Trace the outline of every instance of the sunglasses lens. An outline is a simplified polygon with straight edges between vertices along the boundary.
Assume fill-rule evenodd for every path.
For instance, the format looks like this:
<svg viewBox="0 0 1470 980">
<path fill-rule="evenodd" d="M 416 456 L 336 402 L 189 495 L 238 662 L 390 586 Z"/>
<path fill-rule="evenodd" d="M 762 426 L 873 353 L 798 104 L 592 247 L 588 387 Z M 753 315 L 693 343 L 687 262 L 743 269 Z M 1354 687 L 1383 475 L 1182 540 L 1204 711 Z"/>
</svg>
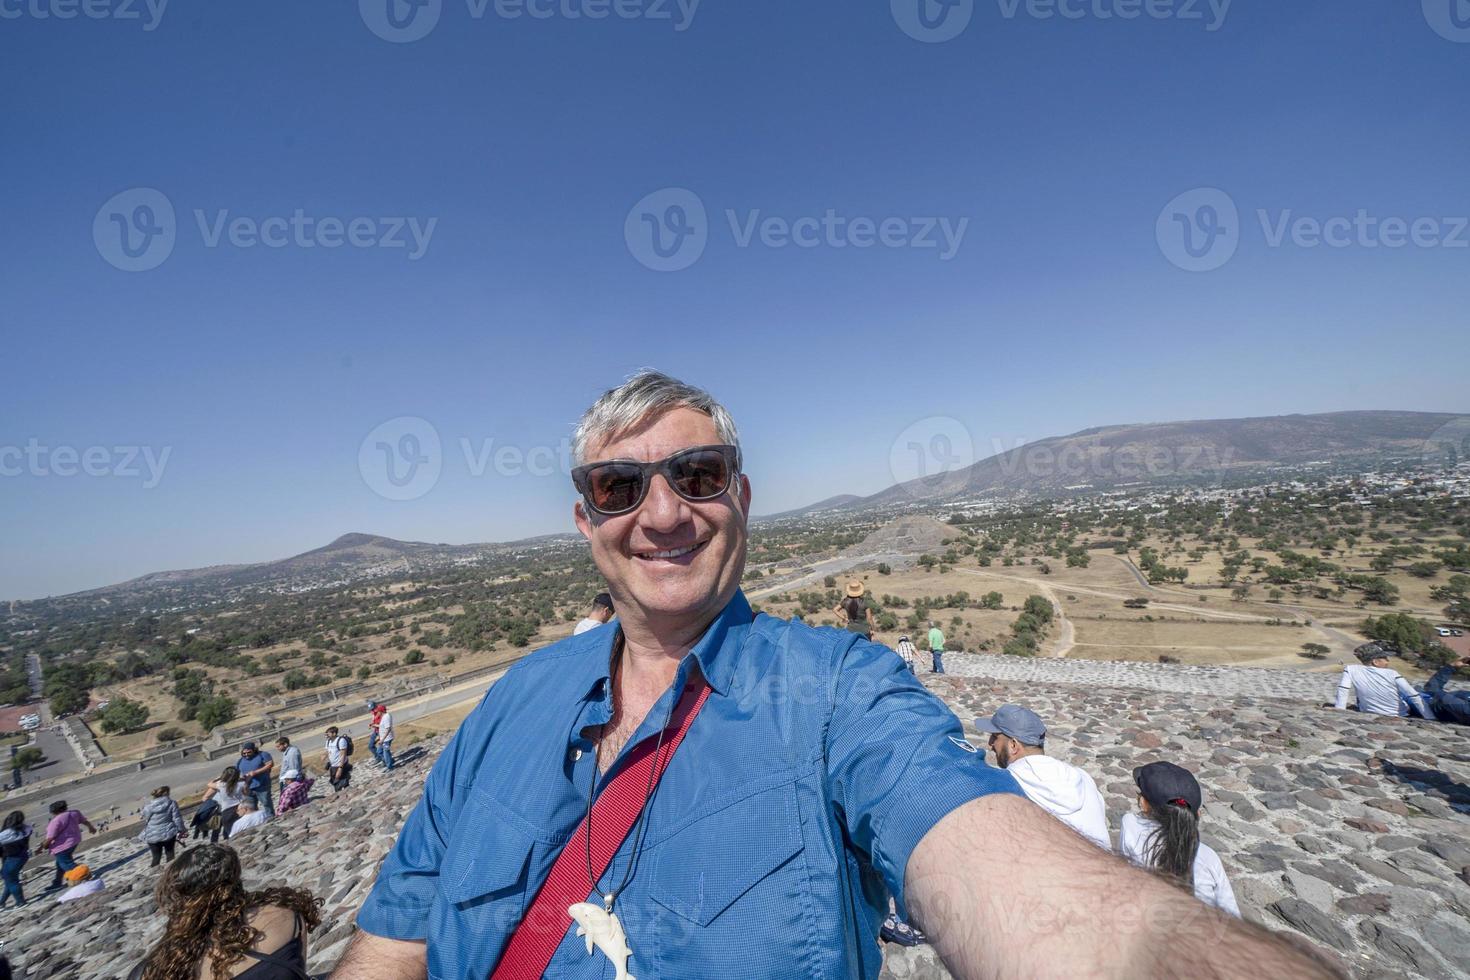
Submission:
<svg viewBox="0 0 1470 980">
<path fill-rule="evenodd" d="M 724 455 L 718 451 L 702 450 L 679 457 L 672 461 L 670 470 L 675 490 L 688 499 L 703 500 L 717 497 L 728 489 L 731 474 L 729 463 Z"/>
<path fill-rule="evenodd" d="M 642 496 L 644 479 L 641 469 L 636 466 L 614 462 L 593 468 L 587 475 L 588 494 L 594 508 L 607 513 L 615 513 L 633 508 Z"/>
</svg>

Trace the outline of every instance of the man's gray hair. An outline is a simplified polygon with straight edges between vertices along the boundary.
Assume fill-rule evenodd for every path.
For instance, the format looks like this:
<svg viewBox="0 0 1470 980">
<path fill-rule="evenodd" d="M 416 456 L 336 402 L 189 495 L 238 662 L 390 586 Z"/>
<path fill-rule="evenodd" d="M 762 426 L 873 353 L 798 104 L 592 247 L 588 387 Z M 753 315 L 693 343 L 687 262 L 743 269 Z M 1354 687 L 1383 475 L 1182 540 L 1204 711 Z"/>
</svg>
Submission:
<svg viewBox="0 0 1470 980">
<path fill-rule="evenodd" d="M 650 417 L 678 407 L 687 407 L 710 415 L 721 443 L 739 447 L 738 431 L 729 412 L 705 390 L 685 383 L 653 369 L 642 369 L 617 388 L 609 390 L 591 406 L 578 422 L 573 435 L 573 452 L 577 466 L 589 461 L 584 457 L 588 446 L 594 442 L 607 443 L 634 429 Z"/>
</svg>

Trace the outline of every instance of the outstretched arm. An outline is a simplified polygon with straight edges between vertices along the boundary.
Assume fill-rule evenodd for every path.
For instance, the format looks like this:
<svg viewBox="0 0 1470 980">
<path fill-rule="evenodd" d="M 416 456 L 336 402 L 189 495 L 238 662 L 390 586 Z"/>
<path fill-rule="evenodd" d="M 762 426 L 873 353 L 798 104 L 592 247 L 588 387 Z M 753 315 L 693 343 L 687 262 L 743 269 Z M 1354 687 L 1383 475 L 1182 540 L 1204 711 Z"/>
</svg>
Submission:
<svg viewBox="0 0 1470 980">
<path fill-rule="evenodd" d="M 1348 670 L 1344 669 L 1337 688 L 1335 704 L 1335 708 L 1341 710 L 1346 709 L 1348 693 L 1351 689 L 1351 680 Z"/>
<path fill-rule="evenodd" d="M 427 973 L 426 944 L 422 942 L 404 941 L 384 938 L 359 930 L 348 949 L 331 974 L 332 980 L 375 980 L 382 977 L 392 977 L 396 980 L 425 980 Z"/>
<path fill-rule="evenodd" d="M 1188 976 L 1195 980 L 1231 976 L 1284 976 L 1302 980 L 1338 977 L 1330 966 L 1268 931 L 1213 910 L 1170 883 L 1102 851 L 1023 798 L 998 794 L 971 801 L 946 816 L 923 837 L 906 866 L 905 890 L 911 918 L 923 928 L 950 972 L 961 980 L 1022 976 L 1046 976 L 1138 978 Z"/>
</svg>

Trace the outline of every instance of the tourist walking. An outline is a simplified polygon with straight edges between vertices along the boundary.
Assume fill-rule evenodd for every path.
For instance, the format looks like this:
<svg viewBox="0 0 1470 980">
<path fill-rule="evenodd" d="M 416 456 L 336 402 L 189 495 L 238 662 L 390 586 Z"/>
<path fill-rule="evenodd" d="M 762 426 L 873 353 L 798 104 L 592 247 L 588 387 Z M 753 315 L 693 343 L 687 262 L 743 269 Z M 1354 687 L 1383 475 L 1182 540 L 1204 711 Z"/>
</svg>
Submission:
<svg viewBox="0 0 1470 980">
<path fill-rule="evenodd" d="M 379 721 L 382 715 L 386 711 L 386 707 L 375 701 L 369 699 L 368 704 L 370 711 L 368 747 L 370 755 L 377 760 L 379 756 L 378 744 L 379 732 Z"/>
<path fill-rule="evenodd" d="M 350 759 L 352 752 L 352 744 L 350 738 L 340 734 L 337 726 L 330 726 L 325 733 L 325 765 L 334 793 L 340 792 L 350 785 L 352 766 Z"/>
<path fill-rule="evenodd" d="M 1111 850 L 1105 803 L 1092 777 L 1086 771 L 1045 754 L 1046 727 L 1037 713 L 1018 705 L 1002 705 L 990 718 L 975 718 L 976 729 L 989 735 L 988 744 L 999 765 L 1016 778 L 1028 798 L 1104 850 Z"/>
<path fill-rule="evenodd" d="M 900 635 L 896 650 L 912 674 L 916 672 L 917 651 L 908 634 Z"/>
<path fill-rule="evenodd" d="M 1139 813 L 1124 813 L 1120 825 L 1119 853 L 1136 865 L 1147 868 L 1190 888 L 1200 900 L 1238 918 L 1240 913 L 1224 867 L 1215 851 L 1199 839 L 1199 827 L 1202 793 L 1197 780 L 1188 770 L 1168 762 L 1155 762 L 1135 769 L 1133 775 L 1138 791 Z"/>
<path fill-rule="evenodd" d="M 852 580 L 846 584 L 844 597 L 832 610 L 846 629 L 870 639 L 873 633 L 874 621 L 872 610 L 864 600 L 865 585 L 860 580 Z"/>
<path fill-rule="evenodd" d="M 927 641 L 932 657 L 932 672 L 936 674 L 944 674 L 943 655 L 946 639 L 944 634 L 935 621 L 931 620 L 929 624 L 929 630 L 927 636 Z"/>
<path fill-rule="evenodd" d="M 157 867 L 165 854 L 168 862 L 174 861 L 176 845 L 186 837 L 186 827 L 178 804 L 170 797 L 170 786 L 160 786 L 152 791 L 149 803 L 144 806 L 141 813 L 143 825 L 137 839 L 147 844 L 151 853 L 152 867 Z"/>
<path fill-rule="evenodd" d="M 160 980 L 234 978 L 241 980 L 304 980 L 307 976 L 307 934 L 321 924 L 320 902 L 307 890 L 278 887 L 249 892 L 244 887 L 238 853 L 228 846 L 213 844 L 192 849 L 164 870 L 154 891 L 156 907 L 168 917 L 162 937 L 129 975 L 129 980 Z"/>
<path fill-rule="evenodd" d="M 25 822 L 24 813 L 18 810 L 9 813 L 0 829 L 0 875 L 4 884 L 4 893 L 0 900 L 0 907 L 4 907 L 10 898 L 14 897 L 17 907 L 26 904 L 20 880 L 21 871 L 29 859 L 29 844 L 34 829 Z"/>
<path fill-rule="evenodd" d="M 46 829 L 46 838 L 36 853 L 49 850 L 55 861 L 55 874 L 48 891 L 60 888 L 65 874 L 78 865 L 73 858 L 73 852 L 82 840 L 81 828 L 85 827 L 89 833 L 97 834 L 97 830 L 79 811 L 69 808 L 65 800 L 58 800 L 50 805 L 51 818 Z"/>
<path fill-rule="evenodd" d="M 378 746 L 377 758 L 381 765 L 387 770 L 391 771 L 394 767 L 394 760 L 391 749 L 395 736 L 395 732 L 393 715 L 386 705 L 382 705 L 383 711 L 379 717 Z"/>
<path fill-rule="evenodd" d="M 218 779 L 210 782 L 203 797 L 203 802 L 213 801 L 220 809 L 210 818 L 209 827 L 210 843 L 217 843 L 222 835 L 228 839 L 231 826 L 238 817 L 238 806 L 250 794 L 236 766 L 226 767 Z"/>
<path fill-rule="evenodd" d="M 304 778 L 304 763 L 300 748 L 292 745 L 289 738 L 281 735 L 275 743 L 282 760 L 280 777 L 282 797 L 291 782 Z"/>
<path fill-rule="evenodd" d="M 272 775 L 274 760 L 270 754 L 258 749 L 254 742 L 246 742 L 242 747 L 241 757 L 237 765 L 242 777 L 246 782 L 248 791 L 254 798 L 259 806 L 269 815 L 275 815 L 272 797 Z"/>
<path fill-rule="evenodd" d="M 573 635 L 577 635 L 606 624 L 612 620 L 615 612 L 612 598 L 608 592 L 600 592 L 594 598 L 587 616 L 580 620 L 574 628 Z"/>
</svg>

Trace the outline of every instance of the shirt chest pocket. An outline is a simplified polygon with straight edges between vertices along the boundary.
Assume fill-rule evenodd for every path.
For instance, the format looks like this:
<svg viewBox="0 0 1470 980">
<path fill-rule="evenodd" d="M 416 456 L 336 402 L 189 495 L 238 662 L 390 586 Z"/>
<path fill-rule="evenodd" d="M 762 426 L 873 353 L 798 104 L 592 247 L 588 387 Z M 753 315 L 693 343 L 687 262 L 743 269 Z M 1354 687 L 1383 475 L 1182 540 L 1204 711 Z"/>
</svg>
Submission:
<svg viewBox="0 0 1470 980">
<path fill-rule="evenodd" d="M 659 843 L 648 893 L 662 922 L 656 923 L 659 980 L 681 977 L 706 977 L 722 972 L 747 976 L 810 976 L 801 966 L 811 934 L 812 902 L 795 783 L 790 781 L 752 793 L 690 821 Z"/>
<path fill-rule="evenodd" d="M 538 830 L 481 789 L 475 792 L 451 839 L 449 851 L 463 862 L 441 880 L 441 899 L 452 907 L 451 915 L 495 948 L 496 958 L 526 909 L 530 865 L 559 849 L 559 843 Z"/>
</svg>

